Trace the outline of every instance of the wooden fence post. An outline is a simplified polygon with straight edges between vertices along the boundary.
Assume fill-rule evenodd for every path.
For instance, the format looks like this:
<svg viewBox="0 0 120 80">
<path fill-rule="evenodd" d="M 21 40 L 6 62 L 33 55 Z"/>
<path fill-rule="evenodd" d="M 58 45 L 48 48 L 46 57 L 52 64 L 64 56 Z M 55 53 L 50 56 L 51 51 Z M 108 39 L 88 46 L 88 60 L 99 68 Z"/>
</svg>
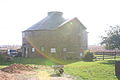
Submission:
<svg viewBox="0 0 120 80">
<path fill-rule="evenodd" d="M 116 76 L 120 76 L 120 61 L 115 61 L 115 74 Z"/>
<path fill-rule="evenodd" d="M 116 53 L 115 51 L 114 59 L 116 59 Z"/>
<path fill-rule="evenodd" d="M 104 51 L 103 53 L 103 61 L 104 59 Z"/>
</svg>

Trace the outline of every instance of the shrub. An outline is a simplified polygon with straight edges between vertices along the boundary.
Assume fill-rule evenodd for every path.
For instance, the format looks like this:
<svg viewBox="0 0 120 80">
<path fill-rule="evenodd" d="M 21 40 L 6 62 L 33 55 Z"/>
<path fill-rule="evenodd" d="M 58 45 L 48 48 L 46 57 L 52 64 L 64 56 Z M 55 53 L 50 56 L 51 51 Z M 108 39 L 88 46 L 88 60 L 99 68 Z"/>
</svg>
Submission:
<svg viewBox="0 0 120 80">
<path fill-rule="evenodd" d="M 8 56 L 1 54 L 0 55 L 0 63 L 10 62 L 14 60 L 13 57 Z"/>
<path fill-rule="evenodd" d="M 63 68 L 65 67 L 62 65 L 54 65 L 52 66 L 54 70 L 54 72 L 55 72 L 57 76 L 61 76 L 63 74 L 64 70 Z"/>
<path fill-rule="evenodd" d="M 93 61 L 94 57 L 94 56 L 93 52 L 91 52 L 88 50 L 84 52 L 84 55 L 83 60 L 86 61 Z"/>
<path fill-rule="evenodd" d="M 3 62 L 4 61 L 4 57 L 1 53 L 0 55 L 0 62 Z"/>
</svg>

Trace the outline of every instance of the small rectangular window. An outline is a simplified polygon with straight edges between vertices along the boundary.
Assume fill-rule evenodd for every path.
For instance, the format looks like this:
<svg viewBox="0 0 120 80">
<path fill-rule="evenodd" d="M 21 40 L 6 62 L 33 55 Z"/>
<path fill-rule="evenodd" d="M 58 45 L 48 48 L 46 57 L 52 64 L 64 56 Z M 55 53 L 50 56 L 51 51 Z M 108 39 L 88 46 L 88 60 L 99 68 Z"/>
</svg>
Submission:
<svg viewBox="0 0 120 80">
<path fill-rule="evenodd" d="M 45 51 L 45 48 L 43 47 L 41 47 L 41 51 Z"/>
<path fill-rule="evenodd" d="M 66 50 L 67 52 L 67 48 L 63 48 L 64 53 Z"/>
<path fill-rule="evenodd" d="M 50 52 L 52 53 L 56 53 L 56 48 L 51 48 Z"/>
<path fill-rule="evenodd" d="M 32 48 L 32 52 L 35 52 L 35 48 Z"/>
<path fill-rule="evenodd" d="M 25 32 L 23 32 L 22 35 L 23 39 L 25 36 Z"/>
<path fill-rule="evenodd" d="M 80 53 L 80 56 L 83 56 L 83 53 Z"/>
</svg>

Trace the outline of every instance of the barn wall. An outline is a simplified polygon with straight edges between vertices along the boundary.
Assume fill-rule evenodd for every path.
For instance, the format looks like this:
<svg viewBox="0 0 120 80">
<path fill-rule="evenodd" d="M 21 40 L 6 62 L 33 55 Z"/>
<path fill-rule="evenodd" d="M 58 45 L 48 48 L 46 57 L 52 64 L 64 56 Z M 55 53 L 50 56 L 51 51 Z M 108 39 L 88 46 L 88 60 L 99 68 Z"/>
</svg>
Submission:
<svg viewBox="0 0 120 80">
<path fill-rule="evenodd" d="M 36 55 L 38 53 L 42 53 L 44 54 L 53 56 L 53 55 L 57 57 L 62 57 L 64 56 L 69 57 L 71 53 L 72 54 L 76 56 L 79 56 L 80 50 L 80 48 L 85 49 L 87 49 L 87 43 L 86 36 L 83 35 L 86 35 L 84 31 L 85 30 L 82 26 L 84 25 L 80 24 L 79 23 L 77 20 L 73 20 L 71 21 L 70 21 L 63 25 L 57 29 L 55 30 L 45 30 L 31 31 L 27 31 L 23 32 L 24 35 L 23 40 L 23 44 L 27 44 L 31 45 L 31 49 L 33 47 L 37 49 L 37 52 L 33 54 L 32 52 L 29 53 L 31 57 L 34 55 Z M 57 53 L 50 53 L 50 49 L 52 48 L 56 48 Z M 67 50 L 68 51 L 63 51 L 63 48 L 66 48 Z M 44 51 L 41 51 L 41 48 L 44 48 Z"/>
</svg>

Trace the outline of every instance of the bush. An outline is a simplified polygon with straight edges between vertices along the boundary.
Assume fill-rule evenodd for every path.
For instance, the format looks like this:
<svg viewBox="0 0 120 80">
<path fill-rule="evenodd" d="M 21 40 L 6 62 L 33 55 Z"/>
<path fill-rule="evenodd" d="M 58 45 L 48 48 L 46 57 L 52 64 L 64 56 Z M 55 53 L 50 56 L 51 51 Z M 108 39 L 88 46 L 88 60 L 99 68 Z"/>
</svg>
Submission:
<svg viewBox="0 0 120 80">
<path fill-rule="evenodd" d="M 4 57 L 1 53 L 0 55 L 0 62 L 3 62 L 4 61 Z"/>
<path fill-rule="evenodd" d="M 13 61 L 14 60 L 13 57 L 8 56 L 1 54 L 0 55 L 0 64 Z"/>
<path fill-rule="evenodd" d="M 93 52 L 91 52 L 88 50 L 84 52 L 84 55 L 83 60 L 86 61 L 93 61 L 94 57 Z"/>
</svg>

